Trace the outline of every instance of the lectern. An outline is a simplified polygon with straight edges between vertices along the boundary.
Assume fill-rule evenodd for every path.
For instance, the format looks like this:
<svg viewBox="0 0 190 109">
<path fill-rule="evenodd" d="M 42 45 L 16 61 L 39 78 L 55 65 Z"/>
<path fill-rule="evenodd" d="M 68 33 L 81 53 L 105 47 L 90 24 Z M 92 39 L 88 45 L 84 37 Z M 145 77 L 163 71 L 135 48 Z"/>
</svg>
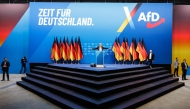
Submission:
<svg viewBox="0 0 190 109">
<path fill-rule="evenodd" d="M 96 67 L 103 68 L 104 66 L 104 51 L 96 51 Z"/>
</svg>

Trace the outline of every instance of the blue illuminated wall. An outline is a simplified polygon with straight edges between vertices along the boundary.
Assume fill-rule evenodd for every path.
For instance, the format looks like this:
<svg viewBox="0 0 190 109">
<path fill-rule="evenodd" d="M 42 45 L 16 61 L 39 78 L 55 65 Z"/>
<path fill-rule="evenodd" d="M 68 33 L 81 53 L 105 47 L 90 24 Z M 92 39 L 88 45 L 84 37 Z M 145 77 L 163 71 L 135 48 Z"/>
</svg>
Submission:
<svg viewBox="0 0 190 109">
<path fill-rule="evenodd" d="M 133 36 L 138 41 L 139 37 L 144 38 L 145 43 L 147 51 L 151 48 L 155 54 L 155 64 L 171 64 L 172 34 L 172 4 L 168 3 L 156 4 L 145 3 L 141 4 L 133 3 L 30 3 L 30 27 L 29 48 L 30 62 L 46 62 L 51 63 L 52 61 L 50 58 L 50 51 L 54 37 L 57 36 L 59 40 L 59 38 L 64 36 L 69 38 L 69 41 L 73 35 L 74 38 L 80 36 L 83 48 L 84 57 L 81 61 L 81 63 L 91 63 L 96 61 L 95 55 L 95 51 L 89 49 L 95 47 L 100 43 L 103 43 L 104 46 L 111 48 L 116 37 L 120 37 L 120 41 L 122 41 L 123 37 L 127 37 L 130 44 Z M 111 49 L 106 51 L 105 56 L 105 63 L 114 63 L 115 61 L 113 51 L 112 53 Z M 77 21 L 84 18 L 90 19 L 89 24 L 83 25 Z M 62 11 L 68 13 L 64 16 L 60 16 Z M 120 27 L 124 28 L 118 31 Z M 126 23 L 126 19 L 128 19 L 128 23 Z M 147 26 L 153 26 L 155 26 L 151 28 Z M 50 19 L 54 19 L 53 21 Z"/>
<path fill-rule="evenodd" d="M 127 37 L 130 45 L 133 36 L 138 41 L 139 37 L 144 38 L 145 45 L 148 52 L 151 48 L 155 54 L 155 59 L 154 64 L 171 64 L 172 48 L 172 4 L 168 3 L 145 3 L 141 4 L 135 3 L 41 3 L 33 2 L 29 4 L 24 4 L 27 6 L 22 6 L 18 4 L 14 4 L 15 6 L 8 4 L 1 4 L 0 9 L 1 19 L 3 18 L 7 19 L 6 13 L 15 16 L 13 17 L 7 17 L 11 19 L 5 22 L 8 24 L 4 24 L 0 19 L 0 35 L 3 37 L 0 37 L 0 58 L 3 62 L 3 57 L 7 57 L 10 62 L 11 62 L 10 73 L 19 73 L 21 65 L 20 60 L 23 56 L 27 56 L 29 63 L 52 63 L 52 60 L 50 58 L 50 52 L 53 40 L 55 36 L 59 37 L 68 37 L 69 42 L 72 36 L 74 38 L 80 36 L 81 40 L 84 57 L 80 62 L 89 64 L 90 63 L 96 63 L 95 52 L 90 48 L 96 47 L 99 43 L 103 43 L 104 46 L 110 48 L 105 54 L 105 63 L 113 64 L 115 61 L 113 52 L 111 50 L 113 43 L 116 37 L 120 37 L 120 43 L 123 39 L 123 37 Z M 12 23 L 16 16 L 22 9 L 22 14 L 14 26 L 10 29 L 8 25 Z M 2 5 L 6 5 L 13 8 L 13 10 L 5 10 Z M 60 14 L 62 11 L 60 10 L 66 10 L 67 15 L 62 17 Z M 49 17 L 55 20 L 52 22 L 48 22 Z M 3 28 L 9 28 L 8 30 L 4 31 Z M 4 33 L 8 33 L 5 36 Z M 2 12 L 5 14 L 1 14 Z M 85 21 L 79 20 L 81 19 Z"/>
</svg>

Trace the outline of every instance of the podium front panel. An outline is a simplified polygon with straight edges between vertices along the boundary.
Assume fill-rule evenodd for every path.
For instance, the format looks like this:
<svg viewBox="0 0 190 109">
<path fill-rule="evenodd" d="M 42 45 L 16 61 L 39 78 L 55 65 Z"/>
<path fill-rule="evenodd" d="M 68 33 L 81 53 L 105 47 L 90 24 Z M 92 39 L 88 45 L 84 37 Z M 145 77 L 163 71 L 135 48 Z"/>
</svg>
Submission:
<svg viewBox="0 0 190 109">
<path fill-rule="evenodd" d="M 104 63 L 104 55 L 103 51 L 96 51 L 96 64 L 99 65 L 103 65 Z"/>
</svg>

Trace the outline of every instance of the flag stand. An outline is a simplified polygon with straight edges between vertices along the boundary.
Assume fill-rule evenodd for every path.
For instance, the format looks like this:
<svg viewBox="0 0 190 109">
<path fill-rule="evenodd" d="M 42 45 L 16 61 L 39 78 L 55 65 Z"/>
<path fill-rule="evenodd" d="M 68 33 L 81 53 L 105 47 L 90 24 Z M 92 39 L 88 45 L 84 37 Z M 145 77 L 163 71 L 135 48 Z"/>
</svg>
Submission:
<svg viewBox="0 0 190 109">
<path fill-rule="evenodd" d="M 56 64 L 56 60 L 54 58 L 54 64 Z"/>
<path fill-rule="evenodd" d="M 134 61 L 132 61 L 132 65 L 134 65 Z"/>
</svg>

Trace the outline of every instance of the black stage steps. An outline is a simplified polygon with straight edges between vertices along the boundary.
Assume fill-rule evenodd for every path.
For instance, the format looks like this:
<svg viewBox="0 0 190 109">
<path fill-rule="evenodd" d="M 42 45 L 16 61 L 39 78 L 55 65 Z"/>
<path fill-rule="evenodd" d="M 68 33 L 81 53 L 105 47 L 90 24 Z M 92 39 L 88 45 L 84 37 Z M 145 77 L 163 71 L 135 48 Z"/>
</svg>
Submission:
<svg viewBox="0 0 190 109">
<path fill-rule="evenodd" d="M 150 69 L 149 66 L 136 67 L 128 68 L 111 69 L 101 71 L 88 68 L 88 69 L 75 68 L 63 67 L 53 65 L 49 65 L 46 67 L 40 66 L 36 66 L 26 77 L 22 77 L 22 81 L 17 82 L 17 84 L 31 91 L 63 108 L 72 108 L 76 109 L 85 108 L 92 108 L 96 109 L 109 108 L 117 109 L 128 108 L 136 108 L 154 99 L 180 87 L 185 85 L 182 83 L 178 82 L 179 78 L 173 78 L 171 74 L 168 71 L 161 67 L 154 68 Z"/>
</svg>

